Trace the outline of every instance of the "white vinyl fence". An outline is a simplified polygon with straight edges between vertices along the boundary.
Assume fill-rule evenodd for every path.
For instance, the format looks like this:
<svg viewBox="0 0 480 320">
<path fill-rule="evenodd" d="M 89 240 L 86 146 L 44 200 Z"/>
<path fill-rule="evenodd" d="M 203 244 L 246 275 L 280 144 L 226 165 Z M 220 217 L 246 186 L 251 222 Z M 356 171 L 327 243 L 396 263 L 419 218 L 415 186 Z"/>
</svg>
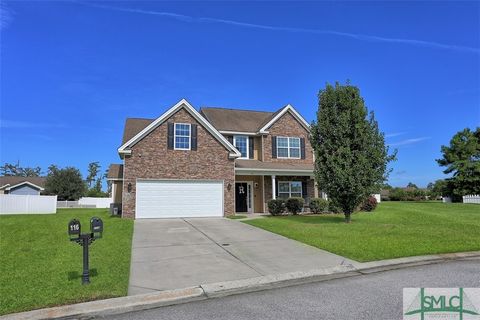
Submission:
<svg viewBox="0 0 480 320">
<path fill-rule="evenodd" d="M 97 208 L 110 208 L 110 204 L 113 202 L 112 198 L 89 197 L 88 197 L 81 197 L 78 202 L 80 206 L 94 206 Z"/>
<path fill-rule="evenodd" d="M 463 196 L 463 203 L 469 203 L 480 204 L 480 195 L 465 195 L 467 196 Z"/>
<path fill-rule="evenodd" d="M 78 201 L 70 201 L 64 200 L 61 200 L 57 201 L 57 208 L 78 208 L 79 206 Z"/>
<path fill-rule="evenodd" d="M 57 196 L 28 195 L 12 195 L 8 194 L 6 195 L 0 194 L 0 214 L 47 214 L 56 213 L 57 207 Z"/>
<path fill-rule="evenodd" d="M 81 198 L 77 201 L 64 201 L 66 200 L 57 201 L 57 204 L 58 208 L 110 208 L 110 204 L 113 202 L 112 198 L 89 197 L 84 197 L 82 198 Z"/>
<path fill-rule="evenodd" d="M 452 202 L 452 198 L 450 197 L 442 197 L 442 202 L 445 203 L 450 203 Z"/>
</svg>

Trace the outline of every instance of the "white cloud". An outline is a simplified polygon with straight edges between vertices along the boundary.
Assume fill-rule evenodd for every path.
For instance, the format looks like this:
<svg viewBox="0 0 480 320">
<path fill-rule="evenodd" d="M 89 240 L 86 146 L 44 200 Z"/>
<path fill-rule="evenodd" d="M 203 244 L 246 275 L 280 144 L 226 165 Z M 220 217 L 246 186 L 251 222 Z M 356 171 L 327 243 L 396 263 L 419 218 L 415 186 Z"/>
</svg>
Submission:
<svg viewBox="0 0 480 320">
<path fill-rule="evenodd" d="M 0 2 L 0 30 L 4 30 L 5 29 L 9 26 L 13 19 L 14 12 L 11 9 L 7 8 L 5 2 Z"/>
<path fill-rule="evenodd" d="M 276 31 L 281 31 L 297 33 L 324 34 L 350 38 L 363 41 L 394 43 L 403 44 L 449 50 L 468 52 L 479 54 L 480 48 L 445 44 L 436 42 L 413 39 L 397 38 L 383 37 L 379 36 L 327 30 L 302 28 L 275 26 L 249 23 L 231 20 L 205 17 L 194 17 L 186 15 L 167 12 L 118 7 L 84 2 L 77 2 L 77 3 L 93 7 L 124 12 L 150 15 L 154 15 L 172 18 L 183 22 L 192 23 L 214 23 L 225 24 L 240 27 Z"/>
<path fill-rule="evenodd" d="M 420 137 L 418 138 L 414 138 L 402 140 L 397 142 L 388 144 L 390 146 L 398 146 L 414 144 L 416 143 L 430 139 L 432 137 Z"/>
<path fill-rule="evenodd" d="M 388 138 L 400 136 L 405 134 L 408 132 L 396 132 L 392 133 L 389 133 L 385 134 L 385 137 Z"/>
<path fill-rule="evenodd" d="M 1 121 L 0 119 L 0 128 L 5 129 L 15 129 L 42 128 L 64 128 L 68 127 L 64 124 L 58 123 L 52 123 L 32 122 L 22 121 L 10 120 L 6 120 L 2 119 Z"/>
</svg>

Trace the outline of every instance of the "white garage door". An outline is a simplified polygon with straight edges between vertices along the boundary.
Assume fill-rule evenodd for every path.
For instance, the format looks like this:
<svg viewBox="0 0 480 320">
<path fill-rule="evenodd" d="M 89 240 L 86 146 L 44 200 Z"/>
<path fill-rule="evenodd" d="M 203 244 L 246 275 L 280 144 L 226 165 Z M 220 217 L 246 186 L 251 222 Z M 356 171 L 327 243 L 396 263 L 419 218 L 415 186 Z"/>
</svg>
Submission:
<svg viewBox="0 0 480 320">
<path fill-rule="evenodd" d="M 223 181 L 166 180 L 138 180 L 136 186 L 136 218 L 166 218 L 189 217 L 211 217 L 215 216 L 219 217 L 223 216 Z"/>
</svg>

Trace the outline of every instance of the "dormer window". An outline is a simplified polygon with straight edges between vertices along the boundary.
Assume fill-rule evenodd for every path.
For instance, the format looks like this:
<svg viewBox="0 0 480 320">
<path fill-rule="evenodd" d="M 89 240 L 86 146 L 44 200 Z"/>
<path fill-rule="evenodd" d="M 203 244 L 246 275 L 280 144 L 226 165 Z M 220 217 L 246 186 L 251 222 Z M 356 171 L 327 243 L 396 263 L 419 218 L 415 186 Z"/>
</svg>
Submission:
<svg viewBox="0 0 480 320">
<path fill-rule="evenodd" d="M 277 137 L 277 157 L 280 158 L 289 158 L 300 159 L 301 155 L 301 149 L 300 138 L 296 137 Z"/>
<path fill-rule="evenodd" d="M 246 136 L 237 135 L 233 137 L 233 143 L 234 145 L 238 150 L 241 154 L 241 158 L 249 159 L 249 140 L 247 136 Z"/>
<path fill-rule="evenodd" d="M 174 149 L 177 150 L 190 150 L 191 148 L 190 141 L 191 143 L 191 125 L 187 123 L 175 123 L 174 130 Z"/>
</svg>

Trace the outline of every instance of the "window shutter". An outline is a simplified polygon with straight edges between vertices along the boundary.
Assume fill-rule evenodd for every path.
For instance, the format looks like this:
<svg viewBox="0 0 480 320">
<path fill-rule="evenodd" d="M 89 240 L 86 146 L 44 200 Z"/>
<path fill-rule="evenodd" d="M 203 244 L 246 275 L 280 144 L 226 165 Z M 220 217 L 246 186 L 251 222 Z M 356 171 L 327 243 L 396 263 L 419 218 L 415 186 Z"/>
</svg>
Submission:
<svg viewBox="0 0 480 320">
<path fill-rule="evenodd" d="M 227 136 L 227 140 L 233 145 L 233 136 Z"/>
<path fill-rule="evenodd" d="M 276 136 L 272 136 L 272 158 L 277 158 L 277 143 Z"/>
<path fill-rule="evenodd" d="M 306 199 L 308 194 L 307 189 L 307 183 L 306 181 L 302 181 L 302 196 L 305 200 Z"/>
<path fill-rule="evenodd" d="M 174 147 L 174 123 L 169 123 L 171 122 L 167 123 L 168 127 L 167 138 L 167 148 L 169 149 L 173 149 Z"/>
<path fill-rule="evenodd" d="M 191 124 L 191 150 L 196 151 L 197 149 L 197 124 Z"/>
<path fill-rule="evenodd" d="M 252 137 L 247 138 L 249 139 L 249 159 L 253 159 L 254 157 L 254 138 Z"/>
<path fill-rule="evenodd" d="M 279 193 L 278 188 L 279 190 L 279 185 L 278 181 L 274 182 L 276 183 L 275 194 L 276 198 L 278 198 Z"/>
<path fill-rule="evenodd" d="M 301 159 L 305 159 L 305 138 L 300 138 L 301 155 Z"/>
</svg>

